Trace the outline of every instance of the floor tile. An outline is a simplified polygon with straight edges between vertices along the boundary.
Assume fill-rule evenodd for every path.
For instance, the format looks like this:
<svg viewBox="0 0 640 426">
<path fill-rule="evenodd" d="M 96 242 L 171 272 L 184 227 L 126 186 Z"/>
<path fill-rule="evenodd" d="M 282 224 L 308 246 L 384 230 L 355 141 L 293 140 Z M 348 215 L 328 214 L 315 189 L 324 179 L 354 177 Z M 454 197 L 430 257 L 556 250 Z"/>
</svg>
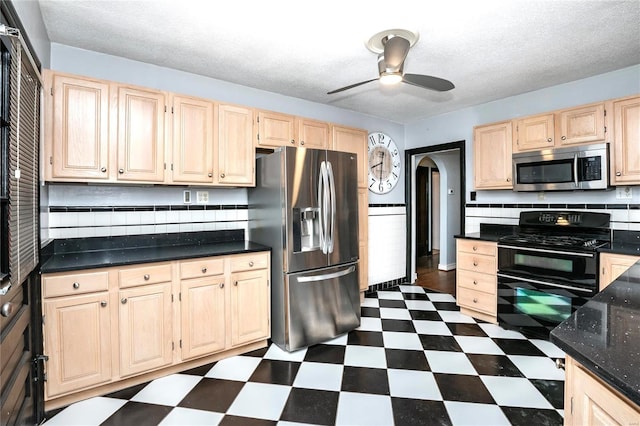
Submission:
<svg viewBox="0 0 640 426">
<path fill-rule="evenodd" d="M 377 293 L 379 301 L 380 300 L 384 299 L 389 300 L 404 300 L 403 297 L 402 293 L 398 291 L 378 291 Z"/>
<path fill-rule="evenodd" d="M 380 308 L 393 308 L 406 309 L 406 305 L 404 300 L 379 299 L 379 304 Z"/>
<path fill-rule="evenodd" d="M 266 347 L 245 353 L 242 355 L 245 356 L 257 357 L 261 358 L 264 357 L 267 352 L 270 348 L 269 344 Z"/>
<path fill-rule="evenodd" d="M 401 369 L 420 371 L 429 371 L 430 369 L 424 351 L 418 350 L 385 349 L 385 354 L 388 368 Z"/>
<path fill-rule="evenodd" d="M 405 302 L 409 300 L 420 300 L 429 301 L 429 299 L 427 295 L 423 293 L 422 294 L 418 293 L 403 293 L 403 297 L 405 300 Z"/>
<path fill-rule="evenodd" d="M 380 308 L 376 307 L 362 307 L 361 310 L 361 317 L 369 317 L 380 318 Z"/>
<path fill-rule="evenodd" d="M 473 318 L 463 314 L 457 311 L 439 311 L 439 314 L 443 321 L 447 322 L 464 323 L 477 323 Z"/>
<path fill-rule="evenodd" d="M 406 309 L 398 308 L 386 308 L 380 307 L 380 318 L 393 319 L 408 320 L 412 319 L 410 314 Z"/>
<path fill-rule="evenodd" d="M 416 332 L 413 322 L 408 320 L 383 319 L 381 322 L 382 330 L 387 331 L 403 332 L 414 333 Z"/>
<path fill-rule="evenodd" d="M 465 354 L 470 361 L 474 368 L 480 375 L 497 376 L 519 377 L 523 377 L 523 375 L 520 371 L 511 361 L 506 355 L 474 354 Z"/>
<path fill-rule="evenodd" d="M 221 421 L 225 414 L 179 407 L 175 407 L 159 424 L 161 426 L 176 426 L 191 425 L 195 426 L 200 425 L 204 426 L 209 425 L 216 425 Z"/>
<path fill-rule="evenodd" d="M 509 355 L 510 359 L 527 378 L 532 379 L 560 380 L 564 380 L 564 370 L 556 368 L 554 361 L 546 357 L 539 357 L 515 355 Z"/>
<path fill-rule="evenodd" d="M 451 351 L 462 352 L 462 350 L 453 336 L 446 336 L 424 335 L 419 335 L 419 337 L 425 350 L 432 350 Z"/>
<path fill-rule="evenodd" d="M 302 349 L 292 352 L 288 352 L 282 349 L 276 345 L 272 343 L 263 358 L 266 359 L 286 361 L 301 361 L 304 359 L 306 352 L 306 348 Z"/>
<path fill-rule="evenodd" d="M 308 348 L 304 360 L 305 361 L 339 364 L 344 364 L 345 346 L 329 344 L 319 344 Z"/>
<path fill-rule="evenodd" d="M 487 337 L 465 336 L 453 336 L 465 353 L 471 353 L 490 354 L 503 355 L 504 353 L 493 341 L 492 339 Z"/>
<path fill-rule="evenodd" d="M 433 304 L 434 308 L 440 311 L 457 311 L 460 309 L 459 308 L 456 303 L 452 302 L 433 302 Z"/>
<path fill-rule="evenodd" d="M 348 334 L 347 343 L 350 345 L 358 345 L 369 346 L 382 347 L 384 343 L 383 342 L 382 332 L 374 332 L 354 330 Z"/>
<path fill-rule="evenodd" d="M 563 424 L 563 418 L 557 411 L 541 409 L 516 407 L 502 407 L 502 410 L 510 422 L 514 426 L 528 426 L 532 425 L 543 426 L 559 426 Z"/>
<path fill-rule="evenodd" d="M 361 308 L 366 307 L 378 308 L 379 306 L 379 302 L 377 298 L 364 298 L 364 299 L 361 303 Z"/>
<path fill-rule="evenodd" d="M 233 380 L 244 381 L 248 380 L 261 360 L 259 358 L 240 356 L 235 356 L 218 361 L 214 367 L 204 376 L 206 377 Z"/>
<path fill-rule="evenodd" d="M 528 340 L 520 340 L 508 339 L 494 338 L 493 341 L 502 349 L 505 354 L 514 355 L 544 356 L 546 355 L 537 347 Z"/>
<path fill-rule="evenodd" d="M 411 310 L 410 310 L 409 312 L 411 319 L 416 320 L 438 321 L 438 322 L 442 321 L 442 318 L 438 312 L 438 311 Z"/>
<path fill-rule="evenodd" d="M 424 288 L 416 285 L 399 285 L 398 288 L 402 293 L 406 295 L 407 293 L 420 294 L 424 294 Z"/>
<path fill-rule="evenodd" d="M 291 388 L 287 386 L 258 383 L 246 383 L 230 407 L 227 413 L 232 415 L 262 419 L 273 420 L 278 420 L 288 398 Z"/>
<path fill-rule="evenodd" d="M 225 413 L 228 409 L 244 386 L 246 382 L 220 379 L 203 378 L 177 405 L 181 407 Z"/>
<path fill-rule="evenodd" d="M 379 318 L 365 317 L 361 317 L 361 323 L 357 330 L 364 331 L 382 331 L 382 320 Z"/>
<path fill-rule="evenodd" d="M 293 382 L 301 364 L 297 362 L 263 359 L 254 371 L 252 375 L 249 379 L 250 382 L 255 382 L 277 384 L 290 386 Z"/>
<path fill-rule="evenodd" d="M 126 400 L 103 397 L 97 397 L 78 402 L 65 408 L 44 424 L 53 426 L 62 425 L 60 426 L 75 425 L 88 425 L 92 424 L 99 425 L 128 402 Z"/>
<path fill-rule="evenodd" d="M 436 335 L 451 336 L 452 334 L 451 330 L 447 326 L 447 324 L 441 321 L 418 320 L 414 320 L 413 322 L 417 333 L 423 335 Z"/>
<path fill-rule="evenodd" d="M 385 349 L 382 347 L 358 346 L 350 345 L 346 347 L 344 365 L 347 366 L 353 366 L 373 368 L 386 368 L 386 364 Z"/>
<path fill-rule="evenodd" d="M 511 424 L 508 419 L 499 407 L 495 405 L 472 403 L 445 401 L 444 403 L 453 425 L 456 426 L 507 426 Z"/>
<path fill-rule="evenodd" d="M 292 389 L 280 418 L 283 420 L 288 421 L 321 425 L 333 425 L 335 422 L 339 397 L 340 393 L 322 390 L 302 389 Z"/>
<path fill-rule="evenodd" d="M 478 376 L 454 374 L 448 374 L 434 373 L 434 376 L 444 400 L 448 401 L 471 402 L 475 403 L 494 404 L 496 403 L 486 387 Z"/>
<path fill-rule="evenodd" d="M 400 349 L 415 350 L 419 350 L 423 349 L 421 342 L 418 336 L 414 333 L 399 332 L 389 331 L 383 331 L 383 340 L 385 348 Z"/>
<path fill-rule="evenodd" d="M 367 393 L 372 394 L 389 395 L 389 383 L 386 369 L 380 369 L 344 366 L 341 390 L 347 392 Z"/>
<path fill-rule="evenodd" d="M 565 353 L 550 341 L 541 340 L 537 339 L 530 339 L 530 342 L 543 352 L 543 353 L 549 357 L 556 358 L 565 358 Z"/>
<path fill-rule="evenodd" d="M 435 311 L 434 303 L 426 300 L 405 300 L 405 302 L 407 309 L 411 310 L 430 311 Z"/>
<path fill-rule="evenodd" d="M 553 408 L 547 400 L 535 387 L 527 378 L 488 376 L 481 376 L 480 378 L 498 405 L 503 406 L 511 406 L 546 409 L 551 409 Z"/>
<path fill-rule="evenodd" d="M 426 357 L 432 372 L 456 374 L 477 375 L 477 372 L 469 360 L 466 354 L 460 352 L 438 351 L 425 351 Z"/>
<path fill-rule="evenodd" d="M 564 381 L 553 380 L 531 379 L 530 381 L 551 404 L 554 408 L 559 409 L 563 409 L 564 403 Z"/>
<path fill-rule="evenodd" d="M 149 384 L 151 382 L 146 382 L 141 384 L 129 387 L 122 390 L 113 392 L 105 395 L 104 396 L 108 398 L 116 398 L 120 399 L 129 400 L 132 398 Z M 207 364 L 201 372 L 204 371 L 200 376 L 204 376 L 211 368 L 211 364 Z M 180 374 L 186 374 L 185 372 Z"/>
<path fill-rule="evenodd" d="M 442 400 L 442 396 L 432 372 L 424 372 L 393 369 L 388 369 L 387 372 L 389 383 L 390 396 L 395 397 L 400 397 L 431 400 Z"/>
<path fill-rule="evenodd" d="M 346 345 L 350 336 L 352 332 L 348 333 L 346 333 L 329 340 L 322 342 L 322 344 L 329 345 Z"/>
<path fill-rule="evenodd" d="M 342 378 L 344 366 L 343 365 L 312 362 L 304 362 L 300 367 L 296 376 L 293 386 L 297 388 L 304 388 L 324 390 L 337 391 L 341 389 Z"/>
<path fill-rule="evenodd" d="M 162 377 L 151 382 L 137 394 L 131 398 L 131 401 L 162 405 L 175 406 L 195 387 L 202 377 L 180 374 L 174 374 L 168 376 Z"/>
<path fill-rule="evenodd" d="M 479 325 L 489 337 L 496 338 L 508 338 L 525 340 L 527 338 L 520 333 L 512 330 L 508 330 L 504 329 L 498 325 L 494 324 L 485 323 L 481 323 L 477 325 Z"/>
<path fill-rule="evenodd" d="M 456 301 L 454 297 L 448 294 L 442 293 L 428 293 L 428 296 L 431 301 L 436 302 L 451 302 L 455 303 Z"/>
<path fill-rule="evenodd" d="M 129 401 L 124 404 L 120 409 L 115 412 L 100 425 L 103 426 L 119 426 L 124 425 L 147 426 L 156 426 L 169 414 L 173 407 L 164 405 L 159 405 L 144 403 Z"/>
<path fill-rule="evenodd" d="M 405 426 L 423 426 L 427 424 L 431 426 L 448 426 L 452 424 L 446 409 L 444 403 L 440 401 L 422 400 L 410 398 L 400 398 L 392 397 L 391 401 L 392 403 L 395 424 Z"/>
<path fill-rule="evenodd" d="M 446 323 L 447 328 L 448 327 L 452 334 L 457 335 L 464 336 L 468 336 L 487 337 L 486 333 L 477 324 L 465 323 Z"/>
<path fill-rule="evenodd" d="M 278 423 L 272 420 L 260 419 L 238 416 L 230 415 L 226 415 L 219 424 L 218 426 L 276 426 Z"/>
<path fill-rule="evenodd" d="M 393 414 L 391 402 L 391 398 L 387 396 L 366 394 L 361 393 L 341 392 L 339 398 L 338 409 L 336 417 L 336 424 L 341 425 L 375 425 L 388 426 L 393 424 Z"/>
</svg>

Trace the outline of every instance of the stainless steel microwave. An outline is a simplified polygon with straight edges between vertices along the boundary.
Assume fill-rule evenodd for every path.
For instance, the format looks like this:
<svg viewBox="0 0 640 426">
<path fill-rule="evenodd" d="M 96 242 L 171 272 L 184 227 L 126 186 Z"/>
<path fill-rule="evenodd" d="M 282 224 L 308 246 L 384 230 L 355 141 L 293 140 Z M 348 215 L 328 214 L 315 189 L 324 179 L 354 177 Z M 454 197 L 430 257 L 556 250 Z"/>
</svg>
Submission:
<svg viewBox="0 0 640 426">
<path fill-rule="evenodd" d="M 519 153 L 512 156 L 513 167 L 513 191 L 543 191 L 609 189 L 609 147 L 607 143 Z"/>
</svg>

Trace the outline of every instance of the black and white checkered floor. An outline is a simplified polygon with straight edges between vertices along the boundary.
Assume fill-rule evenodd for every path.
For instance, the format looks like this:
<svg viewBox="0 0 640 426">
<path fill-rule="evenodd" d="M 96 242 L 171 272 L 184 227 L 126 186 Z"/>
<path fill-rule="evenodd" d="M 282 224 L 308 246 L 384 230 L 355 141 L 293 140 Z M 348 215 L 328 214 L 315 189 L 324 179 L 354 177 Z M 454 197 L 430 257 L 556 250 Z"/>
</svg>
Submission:
<svg viewBox="0 0 640 426">
<path fill-rule="evenodd" d="M 528 339 L 518 333 L 475 320 L 460 313 L 452 296 L 408 285 L 368 295 L 363 303 L 361 327 L 326 343 L 293 353 L 285 352 L 274 346 L 162 378 L 115 393 L 79 402 L 56 412 L 47 425 L 259 425 L 292 425 L 297 424 L 346 425 L 561 425 L 563 421 L 563 397 L 564 371 L 555 368 L 554 359 L 564 357 L 564 353 L 548 341 Z"/>
</svg>

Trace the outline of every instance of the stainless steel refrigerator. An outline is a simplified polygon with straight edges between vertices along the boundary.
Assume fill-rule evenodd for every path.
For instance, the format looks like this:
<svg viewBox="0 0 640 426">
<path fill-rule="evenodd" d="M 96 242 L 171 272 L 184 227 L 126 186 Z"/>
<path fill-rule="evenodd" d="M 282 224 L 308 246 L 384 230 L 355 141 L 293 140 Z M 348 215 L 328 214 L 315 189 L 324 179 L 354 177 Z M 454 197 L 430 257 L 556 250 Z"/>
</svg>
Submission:
<svg viewBox="0 0 640 426">
<path fill-rule="evenodd" d="M 256 160 L 256 186 L 248 191 L 249 211 L 248 236 L 250 240 L 272 247 L 271 316 L 271 340 L 285 350 L 292 351 L 331 339 L 360 325 L 360 305 L 358 275 L 358 215 L 356 154 L 303 148 L 283 147 Z"/>
</svg>

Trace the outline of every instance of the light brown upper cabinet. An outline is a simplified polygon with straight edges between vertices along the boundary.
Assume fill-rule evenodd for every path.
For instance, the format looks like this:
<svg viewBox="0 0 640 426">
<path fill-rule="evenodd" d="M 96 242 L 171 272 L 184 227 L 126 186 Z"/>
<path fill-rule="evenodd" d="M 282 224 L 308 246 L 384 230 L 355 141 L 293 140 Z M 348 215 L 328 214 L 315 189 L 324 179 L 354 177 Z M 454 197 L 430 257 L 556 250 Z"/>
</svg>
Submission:
<svg viewBox="0 0 640 426">
<path fill-rule="evenodd" d="M 253 109 L 238 106 L 219 104 L 218 109 L 218 120 L 216 126 L 218 130 L 216 145 L 216 155 L 218 166 L 216 181 L 217 185 L 242 186 L 255 186 L 255 180 L 254 166 L 255 160 L 255 152 L 252 142 L 254 113 Z"/>
<path fill-rule="evenodd" d="M 368 171 L 367 167 L 368 161 L 368 151 L 367 138 L 368 134 L 366 130 L 334 125 L 332 128 L 332 149 L 338 151 L 349 152 L 357 154 L 358 180 L 358 188 L 367 188 L 368 184 Z"/>
<path fill-rule="evenodd" d="M 605 140 L 605 103 L 598 103 L 559 111 L 555 115 L 556 120 L 555 125 L 555 135 L 556 143 L 560 146 L 593 143 L 601 142 Z"/>
<path fill-rule="evenodd" d="M 513 144 L 513 152 L 519 152 L 535 150 L 540 150 L 554 147 L 554 113 L 525 117 L 515 120 L 515 124 Z"/>
<path fill-rule="evenodd" d="M 45 131 L 45 179 L 63 181 L 106 181 L 112 176 L 112 169 L 115 165 L 115 159 L 110 156 L 109 114 L 110 86 L 108 82 L 56 73 L 46 70 L 42 73 L 46 84 L 51 89 L 45 96 L 44 127 Z"/>
<path fill-rule="evenodd" d="M 256 146 L 271 148 L 285 146 L 296 146 L 295 133 L 295 116 L 269 111 L 257 111 L 257 135 Z"/>
<path fill-rule="evenodd" d="M 167 99 L 167 95 L 163 92 L 140 88 L 121 85 L 117 85 L 117 126 L 118 180 L 162 183 L 165 179 L 165 122 Z"/>
<path fill-rule="evenodd" d="M 172 147 L 173 151 L 171 167 L 171 181 L 176 182 L 191 183 L 195 182 L 212 184 L 214 171 L 213 165 L 214 157 L 214 112 L 215 104 L 207 100 L 175 95 L 172 98 Z"/>
<path fill-rule="evenodd" d="M 640 96 L 620 99 L 613 102 L 614 116 L 614 124 L 613 128 L 614 138 L 613 154 L 612 181 L 612 185 L 636 185 L 640 184 Z"/>
<path fill-rule="evenodd" d="M 330 123 L 303 118 L 296 118 L 297 128 L 297 140 L 299 145 L 307 148 L 326 149 L 330 147 Z"/>
<path fill-rule="evenodd" d="M 474 127 L 473 155 L 474 157 L 475 189 L 512 189 L 512 121 L 506 121 L 487 125 Z"/>
</svg>

